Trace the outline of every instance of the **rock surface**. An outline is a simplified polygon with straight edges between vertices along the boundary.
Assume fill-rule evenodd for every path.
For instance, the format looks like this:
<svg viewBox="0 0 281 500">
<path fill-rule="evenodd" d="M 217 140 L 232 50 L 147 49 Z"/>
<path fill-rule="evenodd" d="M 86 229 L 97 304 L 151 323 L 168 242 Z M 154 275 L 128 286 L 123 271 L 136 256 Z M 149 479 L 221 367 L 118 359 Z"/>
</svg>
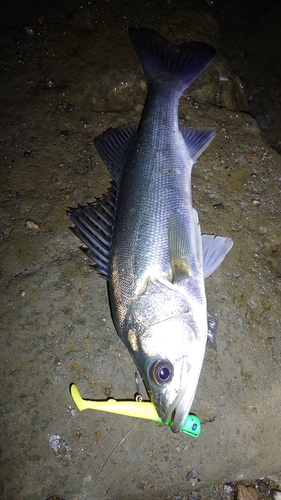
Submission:
<svg viewBox="0 0 281 500">
<path fill-rule="evenodd" d="M 258 492 L 254 487 L 250 486 L 246 486 L 242 484 L 238 484 L 236 488 L 236 500 L 258 500 L 259 497 Z"/>
<path fill-rule="evenodd" d="M 280 380 L 281 356 L 281 318 L 280 303 L 281 279 L 280 156 L 265 143 L 255 119 L 239 110 L 245 97 L 244 90 L 224 55 L 217 26 L 210 10 L 197 1 L 180 4 L 154 2 L 149 4 L 76 1 L 58 3 L 32 1 L 26 8 L 19 2 L 1 17 L 5 28 L 1 56 L 2 65 L 1 134 L 2 145 L 1 184 L 1 294 L 0 303 L 2 334 L 1 367 L 2 388 L 1 437 L 2 498 L 24 500 L 53 497 L 69 499 L 162 499 L 225 482 L 249 480 L 280 472 L 281 395 Z M 175 43 L 196 39 L 210 43 L 217 48 L 218 56 L 213 65 L 190 87 L 181 100 L 179 112 L 181 123 L 187 126 L 215 126 L 217 137 L 195 166 L 193 174 L 193 196 L 203 232 L 231 236 L 235 245 L 222 265 L 206 282 L 208 300 L 219 316 L 217 351 L 208 348 L 193 408 L 203 424 L 200 437 L 196 440 L 185 435 L 174 435 L 165 426 L 97 412 L 77 410 L 69 393 L 69 384 L 75 381 L 84 397 L 92 399 L 132 399 L 135 389 L 135 366 L 114 330 L 109 311 L 106 284 L 79 250 L 79 242 L 68 229 L 67 207 L 90 202 L 105 192 L 110 182 L 109 175 L 94 149 L 93 138 L 109 127 L 139 120 L 146 93 L 142 71 L 128 39 L 127 30 L 130 25 L 150 26 Z M 196 472 L 196 484 L 187 479 L 189 471 Z"/>
</svg>

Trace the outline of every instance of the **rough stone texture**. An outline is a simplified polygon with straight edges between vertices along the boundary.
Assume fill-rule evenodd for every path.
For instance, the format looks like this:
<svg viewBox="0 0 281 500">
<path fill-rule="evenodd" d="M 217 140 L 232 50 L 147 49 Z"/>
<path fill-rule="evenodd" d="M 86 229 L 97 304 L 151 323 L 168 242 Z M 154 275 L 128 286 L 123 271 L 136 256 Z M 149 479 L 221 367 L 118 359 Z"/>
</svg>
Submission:
<svg viewBox="0 0 281 500">
<path fill-rule="evenodd" d="M 259 496 L 257 491 L 254 487 L 250 486 L 246 486 L 242 484 L 238 484 L 236 488 L 236 500 L 258 500 Z"/>
<path fill-rule="evenodd" d="M 0 301 L 2 340 L 1 358 L 2 404 L 1 414 L 2 444 L 0 493 L 3 499 L 32 500 L 53 496 L 68 499 L 153 499 L 229 481 L 251 479 L 280 472 L 281 395 L 280 382 L 281 354 L 280 302 L 281 282 L 280 156 L 267 145 L 253 117 L 238 111 L 245 94 L 223 54 L 216 23 L 210 11 L 197 2 L 135 4 L 98 1 L 94 4 L 74 2 L 17 4 L 2 16 L 5 28 L 1 53 L 1 124 L 2 158 L 0 175 L 1 193 L 1 296 Z M 183 435 L 174 435 L 164 426 L 92 411 L 78 412 L 69 394 L 69 383 L 76 382 L 84 398 L 103 399 L 109 396 L 131 399 L 135 391 L 134 364 L 114 330 L 108 305 L 106 284 L 79 250 L 79 242 L 68 229 L 67 207 L 92 201 L 106 191 L 110 179 L 93 146 L 93 138 L 109 127 L 139 120 L 146 93 L 142 71 L 128 39 L 127 30 L 129 25 L 150 26 L 175 43 L 196 38 L 216 45 L 219 58 L 190 88 L 182 98 L 179 111 L 181 123 L 194 126 L 215 126 L 218 135 L 194 168 L 193 177 L 194 204 L 198 211 L 203 231 L 233 237 L 234 247 L 223 264 L 206 282 L 209 305 L 220 315 L 216 350 L 208 349 L 193 408 L 203 423 L 201 436 L 196 440 Z M 186 476 L 193 470 L 197 470 L 197 483 L 193 486 Z"/>
<path fill-rule="evenodd" d="M 274 500 L 281 500 L 281 491 L 274 489 L 273 488 L 270 492 L 270 493 L 269 497 Z"/>
</svg>

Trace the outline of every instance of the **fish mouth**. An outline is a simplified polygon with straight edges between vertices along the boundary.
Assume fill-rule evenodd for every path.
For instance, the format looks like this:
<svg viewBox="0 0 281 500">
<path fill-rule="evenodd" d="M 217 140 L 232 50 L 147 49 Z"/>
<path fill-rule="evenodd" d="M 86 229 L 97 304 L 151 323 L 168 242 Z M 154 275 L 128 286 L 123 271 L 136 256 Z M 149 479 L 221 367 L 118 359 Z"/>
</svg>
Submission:
<svg viewBox="0 0 281 500">
<path fill-rule="evenodd" d="M 189 413 L 190 408 L 192 404 L 193 398 L 186 398 L 186 391 L 182 390 L 178 396 L 174 401 L 169 407 L 165 415 L 162 420 L 165 424 L 170 420 L 169 426 L 174 433 L 180 432 Z"/>
</svg>

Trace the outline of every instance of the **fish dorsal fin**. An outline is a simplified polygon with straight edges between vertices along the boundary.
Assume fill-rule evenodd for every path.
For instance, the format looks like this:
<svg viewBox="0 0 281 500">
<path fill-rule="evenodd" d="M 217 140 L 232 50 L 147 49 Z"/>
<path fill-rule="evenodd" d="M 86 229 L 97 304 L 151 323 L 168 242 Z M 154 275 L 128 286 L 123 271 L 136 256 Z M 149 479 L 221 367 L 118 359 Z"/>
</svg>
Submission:
<svg viewBox="0 0 281 500">
<path fill-rule="evenodd" d="M 204 278 L 207 278 L 221 263 L 233 245 L 233 239 L 219 236 L 209 235 L 202 235 L 203 259 Z"/>
<path fill-rule="evenodd" d="M 94 141 L 95 146 L 100 156 L 106 165 L 112 178 L 118 186 L 123 168 L 131 142 L 136 132 L 136 127 L 129 124 L 114 128 L 110 128 L 97 137 Z"/>
<path fill-rule="evenodd" d="M 215 136 L 215 130 L 212 128 L 186 128 L 180 125 L 180 130 L 190 155 L 194 162 L 195 162 L 208 146 Z"/>
<path fill-rule="evenodd" d="M 187 231 L 187 226 L 182 215 L 177 213 L 173 213 L 169 222 L 169 254 L 172 277 L 171 281 L 175 283 L 187 278 L 191 275 L 191 265 L 190 258 L 192 249 L 191 248 L 190 236 Z"/>
<path fill-rule="evenodd" d="M 79 206 L 76 208 L 71 208 L 67 213 L 71 220 L 76 226 L 70 230 L 86 245 L 86 249 L 82 248 L 86 255 L 98 264 L 100 273 L 104 278 L 108 279 L 108 269 L 109 255 L 116 209 L 116 188 L 114 183 L 103 198 L 97 199 L 95 203 L 84 206 Z"/>
</svg>

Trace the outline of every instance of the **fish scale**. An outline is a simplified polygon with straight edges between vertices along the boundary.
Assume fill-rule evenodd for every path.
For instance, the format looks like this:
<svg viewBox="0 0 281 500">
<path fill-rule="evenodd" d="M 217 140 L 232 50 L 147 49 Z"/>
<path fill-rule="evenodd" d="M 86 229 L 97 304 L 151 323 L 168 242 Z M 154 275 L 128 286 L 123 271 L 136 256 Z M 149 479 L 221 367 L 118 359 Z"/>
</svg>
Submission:
<svg viewBox="0 0 281 500">
<path fill-rule="evenodd" d="M 183 150 L 185 146 L 177 125 L 177 131 L 171 130 L 169 126 L 164 127 L 162 123 L 161 131 L 151 139 L 150 128 L 160 128 L 158 124 L 158 112 L 155 116 L 150 122 L 148 127 L 142 133 L 135 144 L 132 153 L 133 163 L 128 156 L 127 164 L 130 169 L 132 162 L 135 168 L 129 172 L 124 171 L 123 180 L 119 195 L 122 200 L 126 199 L 116 217 L 118 232 L 113 243 L 114 247 L 112 252 L 119 260 L 118 269 L 123 269 L 130 259 L 134 259 L 134 276 L 144 275 L 144 268 L 156 268 L 164 275 L 171 274 L 168 244 L 168 234 L 169 216 L 175 210 L 181 210 L 186 216 L 187 224 L 190 218 L 187 213 L 190 208 L 189 194 L 182 188 L 190 182 L 186 177 L 191 177 L 180 155 L 175 154 L 177 149 Z M 136 234 L 136 240 L 130 238 L 132 246 L 128 247 L 128 238 L 124 240 L 122 232 L 126 234 Z M 182 199 L 186 198 L 189 203 L 182 203 L 181 207 L 175 202 L 175 194 Z M 124 286 L 124 293 L 123 302 L 129 300 L 133 290 L 128 293 Z M 178 140 L 182 144 L 178 145 L 174 138 L 177 132 Z M 154 156 L 150 157 L 149 151 L 154 151 Z M 145 147 L 140 148 L 138 144 L 145 144 Z M 135 287 L 138 288 L 138 282 L 136 278 Z M 120 276 L 120 285 L 124 278 Z M 144 254 L 144 244 L 147 246 Z M 190 160 L 190 171 L 192 165 Z"/>
<path fill-rule="evenodd" d="M 180 431 L 186 419 L 194 399 L 203 361 L 208 331 L 207 310 L 204 279 L 216 269 L 232 246 L 232 240 L 221 236 L 201 235 L 198 214 L 192 205 L 191 172 L 193 165 L 216 134 L 212 128 L 185 128 L 178 123 L 178 107 L 180 96 L 197 75 L 206 68 L 215 55 L 215 49 L 203 43 L 195 42 L 174 46 L 154 31 L 144 28 L 130 28 L 129 34 L 146 76 L 148 94 L 139 127 L 127 125 L 108 130 L 95 139 L 95 144 L 112 177 L 112 186 L 105 196 L 92 205 L 70 209 L 69 215 L 75 226 L 72 230 L 87 247 L 86 252 L 98 265 L 99 271 L 107 280 L 112 317 L 118 334 L 129 350 L 142 376 L 150 398 L 163 422 L 171 422 L 170 428 L 174 432 Z"/>
</svg>

